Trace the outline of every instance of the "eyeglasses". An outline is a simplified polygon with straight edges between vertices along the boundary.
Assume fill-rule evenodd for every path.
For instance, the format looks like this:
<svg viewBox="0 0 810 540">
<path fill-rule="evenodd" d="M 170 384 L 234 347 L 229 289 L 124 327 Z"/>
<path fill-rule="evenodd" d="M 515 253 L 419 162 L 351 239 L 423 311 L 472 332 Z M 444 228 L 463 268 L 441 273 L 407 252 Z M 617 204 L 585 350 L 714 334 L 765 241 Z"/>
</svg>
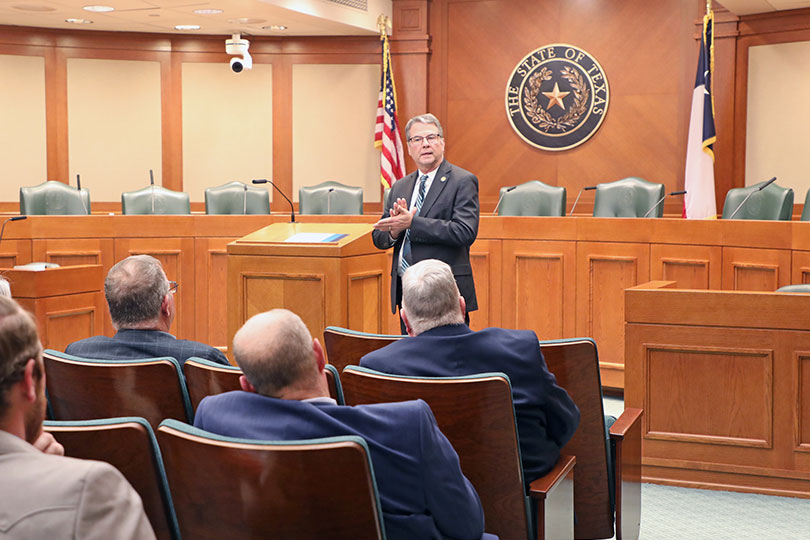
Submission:
<svg viewBox="0 0 810 540">
<path fill-rule="evenodd" d="M 175 281 L 169 281 L 169 292 L 174 293 L 176 293 L 179 287 L 179 284 Z"/>
<path fill-rule="evenodd" d="M 437 134 L 430 134 L 426 136 L 414 136 L 409 138 L 408 141 L 411 144 L 416 145 L 420 145 L 426 140 L 429 144 L 433 144 L 441 138 L 441 135 Z"/>
</svg>

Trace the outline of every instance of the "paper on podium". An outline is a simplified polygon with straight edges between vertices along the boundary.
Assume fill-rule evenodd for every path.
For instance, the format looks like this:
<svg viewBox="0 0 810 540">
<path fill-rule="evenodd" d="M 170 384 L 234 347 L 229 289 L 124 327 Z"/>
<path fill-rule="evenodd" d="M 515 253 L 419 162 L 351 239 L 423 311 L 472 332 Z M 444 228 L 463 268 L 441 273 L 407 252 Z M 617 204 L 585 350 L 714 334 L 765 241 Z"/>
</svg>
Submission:
<svg viewBox="0 0 810 540">
<path fill-rule="evenodd" d="M 331 233 L 301 232 L 288 237 L 284 242 L 295 243 L 334 243 L 347 236 L 349 234 Z"/>
</svg>

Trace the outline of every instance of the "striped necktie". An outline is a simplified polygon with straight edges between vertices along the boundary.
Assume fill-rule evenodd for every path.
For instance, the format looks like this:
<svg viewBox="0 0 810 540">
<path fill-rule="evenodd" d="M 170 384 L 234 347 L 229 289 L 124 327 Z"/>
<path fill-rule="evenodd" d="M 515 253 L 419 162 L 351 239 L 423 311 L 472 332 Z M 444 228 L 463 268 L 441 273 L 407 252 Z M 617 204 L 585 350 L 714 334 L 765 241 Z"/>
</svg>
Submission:
<svg viewBox="0 0 810 540">
<path fill-rule="evenodd" d="M 411 253 L 410 228 L 406 231 L 402 249 L 402 256 L 400 260 L 399 275 L 401 276 L 412 263 Z M 417 196 L 415 203 L 416 215 L 419 215 L 421 208 L 423 204 L 426 192 L 426 188 L 428 177 L 427 175 L 422 175 L 419 180 L 419 184 Z"/>
</svg>

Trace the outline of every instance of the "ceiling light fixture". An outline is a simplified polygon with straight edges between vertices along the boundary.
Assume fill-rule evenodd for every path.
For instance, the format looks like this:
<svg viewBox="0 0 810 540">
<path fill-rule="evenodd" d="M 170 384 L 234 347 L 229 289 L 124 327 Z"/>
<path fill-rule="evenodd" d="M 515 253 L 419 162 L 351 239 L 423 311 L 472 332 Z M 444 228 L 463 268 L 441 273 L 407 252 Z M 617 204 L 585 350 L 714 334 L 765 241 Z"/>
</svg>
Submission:
<svg viewBox="0 0 810 540">
<path fill-rule="evenodd" d="M 244 24 L 253 25 L 260 24 L 266 22 L 265 19 L 245 17 L 239 18 L 233 18 L 226 21 L 231 24 Z"/>
<path fill-rule="evenodd" d="M 287 26 L 281 25 L 268 25 L 270 26 L 266 26 L 262 27 L 263 30 L 282 31 L 287 30 Z"/>
<path fill-rule="evenodd" d="M 176 25 L 174 28 L 177 30 L 183 31 L 198 30 L 201 28 L 200 25 Z"/>
<path fill-rule="evenodd" d="M 56 11 L 56 9 L 49 6 L 42 5 L 24 4 L 11 6 L 13 7 L 11 8 L 22 11 L 37 12 L 49 12 Z"/>
<path fill-rule="evenodd" d="M 87 11 L 99 13 L 110 12 L 114 11 L 114 7 L 103 5 L 87 5 L 82 8 Z"/>
<path fill-rule="evenodd" d="M 221 14 L 224 11 L 221 9 L 197 9 L 193 11 L 194 14 L 205 15 Z"/>
<path fill-rule="evenodd" d="M 93 21 L 85 19 L 77 18 L 68 18 L 64 20 L 66 21 L 65 22 L 73 24 L 91 24 L 94 22 Z"/>
</svg>

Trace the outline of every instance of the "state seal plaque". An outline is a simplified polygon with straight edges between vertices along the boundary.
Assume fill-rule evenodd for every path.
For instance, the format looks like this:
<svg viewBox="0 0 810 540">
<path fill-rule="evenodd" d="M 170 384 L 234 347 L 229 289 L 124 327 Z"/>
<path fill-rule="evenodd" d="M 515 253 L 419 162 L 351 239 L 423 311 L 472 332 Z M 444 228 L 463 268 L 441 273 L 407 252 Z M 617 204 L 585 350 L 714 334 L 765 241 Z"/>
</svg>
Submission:
<svg viewBox="0 0 810 540">
<path fill-rule="evenodd" d="M 608 82 L 603 69 L 593 56 L 575 46 L 564 44 L 550 44 L 534 50 L 519 62 L 513 71 L 507 84 L 505 101 L 507 116 L 512 127 L 523 140 L 536 147 L 550 151 L 559 151 L 571 149 L 585 142 L 599 129 L 606 115 L 609 101 Z"/>
</svg>

